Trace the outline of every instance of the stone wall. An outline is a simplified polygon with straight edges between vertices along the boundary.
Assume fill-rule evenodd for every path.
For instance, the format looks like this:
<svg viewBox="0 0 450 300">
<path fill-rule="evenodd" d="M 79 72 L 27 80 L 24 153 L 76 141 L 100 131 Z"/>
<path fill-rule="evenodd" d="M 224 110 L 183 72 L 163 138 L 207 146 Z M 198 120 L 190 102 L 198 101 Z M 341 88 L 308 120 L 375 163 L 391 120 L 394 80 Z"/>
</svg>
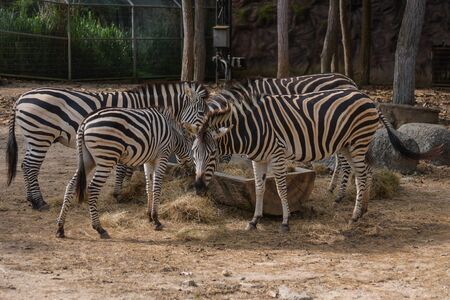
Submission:
<svg viewBox="0 0 450 300">
<path fill-rule="evenodd" d="M 240 73 L 241 77 L 251 75 L 272 76 L 276 75 L 276 55 L 277 51 L 276 36 L 276 1 L 233 0 L 233 47 L 234 55 L 247 57 L 248 63 L 248 70 Z M 293 75 L 320 72 L 320 55 L 327 24 L 328 0 L 291 0 L 290 29 L 289 35 L 291 72 Z M 396 43 L 406 0 L 393 1 L 389 0 L 372 0 L 371 84 L 392 84 Z M 433 45 L 450 45 L 450 1 L 434 0 L 428 0 L 424 26 L 417 61 L 417 79 L 418 85 L 427 86 L 431 85 L 431 53 Z M 351 18 L 352 54 L 356 80 L 358 77 L 358 64 L 360 36 L 361 0 L 351 0 Z"/>
</svg>

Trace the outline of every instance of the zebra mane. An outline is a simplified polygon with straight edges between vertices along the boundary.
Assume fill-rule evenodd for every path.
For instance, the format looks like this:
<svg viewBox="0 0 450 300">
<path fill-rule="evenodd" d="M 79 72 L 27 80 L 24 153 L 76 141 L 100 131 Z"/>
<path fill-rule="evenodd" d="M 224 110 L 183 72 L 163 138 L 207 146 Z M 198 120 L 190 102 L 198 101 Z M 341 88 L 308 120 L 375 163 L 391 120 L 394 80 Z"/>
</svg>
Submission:
<svg viewBox="0 0 450 300">
<path fill-rule="evenodd" d="M 190 87 L 196 94 L 199 98 L 206 99 L 209 97 L 209 92 L 203 84 L 196 82 L 191 82 L 183 81 L 179 82 L 175 81 L 150 81 L 145 83 L 131 89 L 127 90 L 127 92 L 144 92 L 148 89 L 152 87 L 168 86 L 172 85 L 173 86 L 178 86 L 180 91 L 186 92 L 186 86 Z"/>
</svg>

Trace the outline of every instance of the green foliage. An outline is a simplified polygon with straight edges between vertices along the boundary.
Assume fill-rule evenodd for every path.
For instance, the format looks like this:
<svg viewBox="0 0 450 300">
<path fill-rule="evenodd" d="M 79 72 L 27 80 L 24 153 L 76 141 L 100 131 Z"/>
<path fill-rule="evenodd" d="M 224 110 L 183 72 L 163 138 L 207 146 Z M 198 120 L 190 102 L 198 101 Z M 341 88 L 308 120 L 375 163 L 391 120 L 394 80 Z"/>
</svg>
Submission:
<svg viewBox="0 0 450 300">
<path fill-rule="evenodd" d="M 294 16 L 299 18 L 302 20 L 306 18 L 309 14 L 312 7 L 313 7 L 314 1 L 315 0 L 310 0 L 308 1 L 304 1 L 301 3 L 293 3 L 292 6 L 292 12 Z"/>
<path fill-rule="evenodd" d="M 244 8 L 246 7 L 235 10 L 234 12 L 236 16 L 237 21 L 241 24 L 245 24 L 248 23 L 248 18 L 250 14 L 251 10 L 250 8 Z"/>
<path fill-rule="evenodd" d="M 5 4 L 0 1 L 0 30 L 9 31 L 14 33 L 0 33 L 0 73 L 59 78 L 68 78 L 68 43 L 67 38 L 68 6 L 35 0 L 14 0 Z M 88 78 L 129 77 L 133 76 L 133 43 L 131 39 L 131 10 L 126 7 L 73 6 L 70 10 L 70 21 L 72 78 L 77 79 Z M 137 75 L 143 77 L 170 76 L 180 74 L 182 44 L 180 34 L 181 10 L 161 8 L 144 8 L 135 10 L 135 33 L 137 37 L 150 38 L 136 40 L 137 61 Z M 208 55 L 212 57 L 212 39 L 207 37 Z M 214 20 L 213 15 L 208 12 L 208 24 L 211 25 Z M 15 34 L 20 33 L 43 35 L 37 36 Z M 207 30 L 207 35 L 211 36 L 211 30 Z M 208 59 L 208 67 L 213 66 Z"/>
<path fill-rule="evenodd" d="M 257 17 L 256 21 L 258 25 L 269 25 L 273 23 L 276 18 L 276 8 L 274 4 L 269 2 L 270 3 L 265 3 L 258 7 L 257 13 Z"/>
</svg>

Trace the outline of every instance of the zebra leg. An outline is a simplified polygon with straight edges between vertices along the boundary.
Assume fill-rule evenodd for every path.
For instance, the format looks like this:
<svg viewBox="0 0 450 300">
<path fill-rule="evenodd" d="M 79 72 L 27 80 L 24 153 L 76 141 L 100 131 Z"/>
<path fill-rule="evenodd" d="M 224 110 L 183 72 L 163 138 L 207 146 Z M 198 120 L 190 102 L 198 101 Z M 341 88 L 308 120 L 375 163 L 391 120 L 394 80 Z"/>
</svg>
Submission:
<svg viewBox="0 0 450 300">
<path fill-rule="evenodd" d="M 121 202 L 122 198 L 121 194 L 124 180 L 127 174 L 128 168 L 122 164 L 118 164 L 116 167 L 115 185 L 114 187 L 113 196 L 116 200 L 117 202 Z"/>
<path fill-rule="evenodd" d="M 163 226 L 160 222 L 158 216 L 158 209 L 160 200 L 162 181 L 166 170 L 167 164 L 168 156 L 166 157 L 161 157 L 155 164 L 153 176 L 153 191 L 152 189 L 153 196 L 152 203 L 151 218 L 153 221 L 155 230 L 162 230 Z"/>
<path fill-rule="evenodd" d="M 22 164 L 22 168 L 24 176 L 24 180 L 27 192 L 27 201 L 31 202 L 32 208 L 40 211 L 49 209 L 48 204 L 44 200 L 42 196 L 38 180 L 39 173 L 42 163 L 44 160 L 47 152 L 51 143 L 37 147 L 33 147 L 28 144 L 25 156 Z"/>
<path fill-rule="evenodd" d="M 65 191 L 64 200 L 61 208 L 60 213 L 57 219 L 57 225 L 58 227 L 56 235 L 59 238 L 63 238 L 65 237 L 64 230 L 65 218 L 66 220 L 67 213 L 70 208 L 72 199 L 73 199 L 74 193 L 75 184 L 77 177 L 77 173 L 75 173 L 75 174 L 71 179 L 68 184 Z"/>
<path fill-rule="evenodd" d="M 290 214 L 288 201 L 287 196 L 287 192 L 286 177 L 287 173 L 286 166 L 286 160 L 283 158 L 278 158 L 273 164 L 272 168 L 274 173 L 278 194 L 281 200 L 283 214 L 283 218 L 282 223 L 280 228 L 280 232 L 289 232 L 289 218 Z"/>
<path fill-rule="evenodd" d="M 368 173 L 371 170 L 368 170 L 368 166 L 365 162 L 365 155 L 357 155 L 350 157 L 351 161 L 349 161 L 355 173 L 355 179 L 357 191 L 355 206 L 353 211 L 352 218 L 352 222 L 355 222 L 361 218 L 365 211 L 364 210 L 365 202 L 364 197 L 367 197 L 366 193 L 368 177 Z"/>
<path fill-rule="evenodd" d="M 334 192 L 335 188 L 336 188 L 338 179 L 340 175 L 341 167 L 341 160 L 339 155 L 337 153 L 335 156 L 335 166 L 331 181 L 328 189 L 331 193 Z"/>
<path fill-rule="evenodd" d="M 101 239 L 109 239 L 110 237 L 106 230 L 102 228 L 99 218 L 97 208 L 97 202 L 101 189 L 105 183 L 111 172 L 112 172 L 113 166 L 107 166 L 105 165 L 101 166 L 97 165 L 94 175 L 88 187 L 89 200 L 88 202 L 89 206 L 89 210 L 91 218 L 92 226 L 100 235 Z"/>
<path fill-rule="evenodd" d="M 152 218 L 151 216 L 153 204 L 152 182 L 152 179 L 154 167 L 151 163 L 145 163 L 144 166 L 145 179 L 146 183 L 147 203 L 147 215 L 149 219 L 149 222 L 152 222 Z"/>
<path fill-rule="evenodd" d="M 371 166 L 369 165 L 367 165 L 367 178 L 366 189 L 365 194 L 363 198 L 363 203 L 362 210 L 364 215 L 367 212 L 368 208 L 368 204 L 370 196 L 370 192 L 373 180 L 373 171 Z"/>
<path fill-rule="evenodd" d="M 252 230 L 257 229 L 257 225 L 259 221 L 263 215 L 263 201 L 265 188 L 265 184 L 267 175 L 268 162 L 257 162 L 253 161 L 253 167 L 255 179 L 255 183 L 256 201 L 254 215 L 253 219 L 247 224 L 246 230 Z"/>
<path fill-rule="evenodd" d="M 69 182 L 66 188 L 64 199 L 59 215 L 57 219 L 57 225 L 58 227 L 56 235 L 59 238 L 64 238 L 65 236 L 64 230 L 64 226 L 68 211 L 70 210 L 71 205 L 75 192 L 75 185 L 77 178 L 77 171 Z M 90 158 L 88 155 L 83 158 L 85 159 L 84 164 L 86 175 L 88 175 L 92 170 L 94 166 L 94 162 Z"/>
<path fill-rule="evenodd" d="M 344 156 L 340 156 L 341 164 L 341 168 L 342 176 L 340 185 L 337 198 L 335 200 L 336 203 L 340 203 L 344 198 L 348 183 L 352 168 Z"/>
</svg>

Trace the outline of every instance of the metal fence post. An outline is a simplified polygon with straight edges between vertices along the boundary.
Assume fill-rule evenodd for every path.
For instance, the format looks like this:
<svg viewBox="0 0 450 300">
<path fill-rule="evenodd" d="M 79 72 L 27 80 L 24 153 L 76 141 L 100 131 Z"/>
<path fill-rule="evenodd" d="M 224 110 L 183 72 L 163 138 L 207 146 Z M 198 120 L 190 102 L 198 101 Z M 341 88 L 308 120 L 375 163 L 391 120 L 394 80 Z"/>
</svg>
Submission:
<svg viewBox="0 0 450 300">
<path fill-rule="evenodd" d="M 68 63 L 68 80 L 72 80 L 72 66 L 71 59 L 72 61 L 71 54 L 71 35 L 70 16 L 70 3 L 71 2 L 67 1 L 68 8 L 67 21 L 67 39 Z"/>
<path fill-rule="evenodd" d="M 137 80 L 137 46 L 135 32 L 135 8 L 134 4 L 132 0 L 128 0 L 128 2 L 131 6 L 131 31 L 132 47 L 132 51 L 133 71 L 133 78 Z"/>
</svg>

